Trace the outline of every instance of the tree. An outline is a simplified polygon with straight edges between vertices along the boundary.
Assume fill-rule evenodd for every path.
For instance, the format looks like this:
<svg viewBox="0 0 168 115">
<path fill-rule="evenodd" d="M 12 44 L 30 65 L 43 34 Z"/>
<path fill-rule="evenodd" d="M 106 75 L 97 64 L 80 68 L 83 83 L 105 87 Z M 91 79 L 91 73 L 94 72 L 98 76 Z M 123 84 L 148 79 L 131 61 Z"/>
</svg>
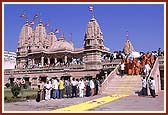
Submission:
<svg viewBox="0 0 168 115">
<path fill-rule="evenodd" d="M 14 83 L 11 87 L 11 91 L 14 97 L 17 97 L 19 94 L 21 90 L 21 85 L 16 83 Z"/>
<path fill-rule="evenodd" d="M 10 87 L 10 83 L 6 83 L 5 85 L 8 89 Z"/>
</svg>

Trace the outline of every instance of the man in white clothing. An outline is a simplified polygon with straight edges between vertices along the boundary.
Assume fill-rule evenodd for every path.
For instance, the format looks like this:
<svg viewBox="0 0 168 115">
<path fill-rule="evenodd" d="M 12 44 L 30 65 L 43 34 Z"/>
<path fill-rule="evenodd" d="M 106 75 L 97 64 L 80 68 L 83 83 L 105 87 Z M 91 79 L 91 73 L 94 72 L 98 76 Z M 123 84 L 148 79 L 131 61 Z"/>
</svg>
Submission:
<svg viewBox="0 0 168 115">
<path fill-rule="evenodd" d="M 95 86 L 93 80 L 91 78 L 90 82 L 91 94 L 92 97 L 94 94 L 94 90 Z"/>
<path fill-rule="evenodd" d="M 54 94 L 53 98 L 55 99 L 56 97 L 58 100 L 59 96 L 59 88 L 58 90 L 59 83 L 57 79 L 56 78 L 53 80 L 53 84 L 52 85 L 54 86 L 52 86 L 54 90 L 53 92 Z"/>
<path fill-rule="evenodd" d="M 155 96 L 155 81 L 153 77 L 150 77 L 149 82 L 148 81 L 149 85 L 150 92 L 152 97 L 155 98 L 156 94 Z"/>
<path fill-rule="evenodd" d="M 84 78 L 80 78 L 80 80 L 78 84 L 79 90 L 79 97 L 83 97 L 84 95 L 84 91 L 85 85 L 83 79 Z"/>
<path fill-rule="evenodd" d="M 145 77 L 143 77 L 142 82 L 142 96 L 147 96 L 147 89 L 146 85 L 147 85 Z"/>
<path fill-rule="evenodd" d="M 45 91 L 45 100 L 49 100 L 51 95 L 50 96 L 51 91 L 51 87 L 52 89 L 50 82 L 49 84 L 49 80 L 46 81 L 48 82 L 44 85 Z"/>
<path fill-rule="evenodd" d="M 120 64 L 121 70 L 121 77 L 124 75 L 125 67 L 124 61 L 123 60 L 121 66 Z"/>
<path fill-rule="evenodd" d="M 144 67 L 144 72 L 146 76 L 148 76 L 151 69 L 150 65 L 148 63 L 150 62 L 147 61 Z"/>
<path fill-rule="evenodd" d="M 72 95 L 70 96 L 74 97 L 77 97 L 77 82 L 74 77 L 71 82 L 72 86 Z"/>
</svg>

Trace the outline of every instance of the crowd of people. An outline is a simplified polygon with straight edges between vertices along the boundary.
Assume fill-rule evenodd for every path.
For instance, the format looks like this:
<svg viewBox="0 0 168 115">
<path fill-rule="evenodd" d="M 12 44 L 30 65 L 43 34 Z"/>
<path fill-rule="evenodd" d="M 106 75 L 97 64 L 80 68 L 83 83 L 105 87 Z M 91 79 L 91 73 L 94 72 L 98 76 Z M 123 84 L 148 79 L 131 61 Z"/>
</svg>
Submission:
<svg viewBox="0 0 168 115">
<path fill-rule="evenodd" d="M 148 87 L 150 92 L 150 93 L 153 98 L 155 98 L 156 94 L 155 93 L 155 81 L 153 77 L 148 75 L 150 75 L 150 72 L 154 65 L 155 61 L 158 56 L 162 56 L 162 53 L 160 52 L 156 53 L 158 52 L 154 52 L 150 53 L 141 53 L 140 52 L 141 56 L 137 58 L 132 58 L 128 57 L 124 59 L 122 59 L 122 61 L 120 65 L 120 73 L 122 77 L 124 74 L 131 75 L 139 75 L 139 74 L 143 75 L 143 78 L 141 83 L 142 85 L 142 89 L 140 93 L 140 95 L 144 96 L 148 96 L 149 92 L 148 94 Z"/>
<path fill-rule="evenodd" d="M 71 98 L 78 97 L 83 98 L 85 95 L 86 97 L 93 96 L 99 94 L 100 82 L 98 79 L 94 78 L 93 79 L 91 78 L 86 79 L 83 78 L 77 79 L 70 77 L 70 79 L 65 79 L 61 78 L 61 79 L 56 78 L 52 79 L 47 78 L 47 79 L 46 83 L 40 83 L 42 84 L 37 87 L 39 88 L 38 95 L 36 100 L 38 101 L 43 100 L 50 100 L 51 98 L 56 99 L 67 98 Z M 110 61 L 117 58 L 122 59 L 120 66 L 120 73 L 122 77 L 124 74 L 133 75 L 137 75 L 141 74 L 145 75 L 145 76 L 142 81 L 142 95 L 146 96 L 147 94 L 147 83 L 149 86 L 150 92 L 153 98 L 154 96 L 155 98 L 155 83 L 153 78 L 151 76 L 150 79 L 147 81 L 146 79 L 148 75 L 149 77 L 150 72 L 154 65 L 157 56 L 162 56 L 163 54 L 159 48 L 158 54 L 157 52 L 147 53 L 140 52 L 140 54 L 141 56 L 137 58 L 131 58 L 125 55 L 121 52 L 114 52 L 112 55 L 108 56 L 104 55 L 103 54 L 102 59 L 106 60 L 108 59 Z M 74 64 L 79 64 L 77 63 L 76 63 Z"/>
<path fill-rule="evenodd" d="M 141 56 L 137 58 L 130 58 L 128 57 L 122 60 L 120 67 L 121 75 L 125 74 L 132 75 L 136 75 L 143 74 L 147 76 L 148 76 L 150 72 L 153 67 L 157 56 L 152 54 L 153 53 L 148 53 L 144 54 L 141 54 Z"/>
<path fill-rule="evenodd" d="M 153 77 L 150 77 L 148 81 L 147 81 L 145 77 L 143 77 L 142 82 L 142 86 L 141 95 L 144 96 L 148 96 L 148 94 L 147 85 L 149 88 L 149 90 L 152 97 L 155 98 L 156 94 L 155 93 L 155 81 Z"/>
<path fill-rule="evenodd" d="M 60 79 L 59 80 L 56 76 L 54 79 L 51 79 L 47 78 L 46 83 L 42 83 L 39 85 L 38 86 L 38 95 L 36 99 L 37 103 L 38 102 L 41 100 L 50 100 L 51 98 L 56 99 L 67 98 L 71 98 L 78 97 L 83 98 L 85 96 L 87 97 L 97 95 L 99 94 L 100 83 L 98 79 L 94 78 L 93 79 L 91 78 L 84 79 L 84 78 L 77 79 L 70 77 L 70 79 L 64 79 L 63 77 Z"/>
</svg>

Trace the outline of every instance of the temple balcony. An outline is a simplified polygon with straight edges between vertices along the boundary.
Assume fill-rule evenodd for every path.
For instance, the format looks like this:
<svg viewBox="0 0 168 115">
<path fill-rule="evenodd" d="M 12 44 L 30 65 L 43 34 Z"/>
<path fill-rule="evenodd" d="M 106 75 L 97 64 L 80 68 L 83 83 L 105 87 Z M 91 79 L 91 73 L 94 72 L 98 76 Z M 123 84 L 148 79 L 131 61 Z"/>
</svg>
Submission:
<svg viewBox="0 0 168 115">
<path fill-rule="evenodd" d="M 62 71 L 66 71 L 81 70 L 79 71 L 84 70 L 84 64 L 72 64 L 70 65 L 66 65 L 52 66 L 38 67 L 31 68 L 19 69 L 15 69 L 14 72 L 16 74 L 21 73 L 25 74 L 23 73 L 33 73 L 38 72 L 36 73 L 47 72 L 55 72 Z"/>
</svg>

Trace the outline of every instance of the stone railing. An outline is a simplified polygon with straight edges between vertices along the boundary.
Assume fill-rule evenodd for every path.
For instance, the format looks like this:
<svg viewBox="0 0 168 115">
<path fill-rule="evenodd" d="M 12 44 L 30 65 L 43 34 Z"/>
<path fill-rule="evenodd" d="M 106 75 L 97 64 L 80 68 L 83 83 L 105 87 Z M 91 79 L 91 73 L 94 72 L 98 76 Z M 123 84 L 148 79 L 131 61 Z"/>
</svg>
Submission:
<svg viewBox="0 0 168 115">
<path fill-rule="evenodd" d="M 160 77 L 159 63 L 159 59 L 157 58 L 153 67 L 150 73 L 148 78 L 147 78 L 148 80 L 150 76 L 154 78 L 155 82 L 155 91 L 156 93 L 160 91 L 161 90 Z M 149 89 L 149 88 L 148 87 L 148 89 Z M 148 91 L 149 93 L 149 90 Z"/>
<path fill-rule="evenodd" d="M 63 66 L 58 66 L 50 67 L 52 66 L 48 67 L 34 68 L 32 68 L 28 69 L 30 68 L 20 69 L 16 69 L 15 68 L 14 73 L 18 74 L 16 73 L 27 73 L 38 72 L 36 73 L 41 72 L 49 72 L 62 71 L 75 70 L 79 70 L 84 69 L 84 65 L 82 64 L 80 65 L 71 65 L 67 66 L 61 65 Z"/>
<path fill-rule="evenodd" d="M 117 65 L 121 62 L 121 59 L 116 59 L 111 62 L 104 62 L 102 63 L 103 67 L 103 69 L 115 69 Z"/>
<path fill-rule="evenodd" d="M 112 78 L 113 79 L 118 72 L 119 64 L 118 64 L 114 70 L 107 76 L 101 85 L 100 93 L 102 94 L 102 93 L 108 85 L 109 84 L 109 80 L 110 82 Z"/>
</svg>

